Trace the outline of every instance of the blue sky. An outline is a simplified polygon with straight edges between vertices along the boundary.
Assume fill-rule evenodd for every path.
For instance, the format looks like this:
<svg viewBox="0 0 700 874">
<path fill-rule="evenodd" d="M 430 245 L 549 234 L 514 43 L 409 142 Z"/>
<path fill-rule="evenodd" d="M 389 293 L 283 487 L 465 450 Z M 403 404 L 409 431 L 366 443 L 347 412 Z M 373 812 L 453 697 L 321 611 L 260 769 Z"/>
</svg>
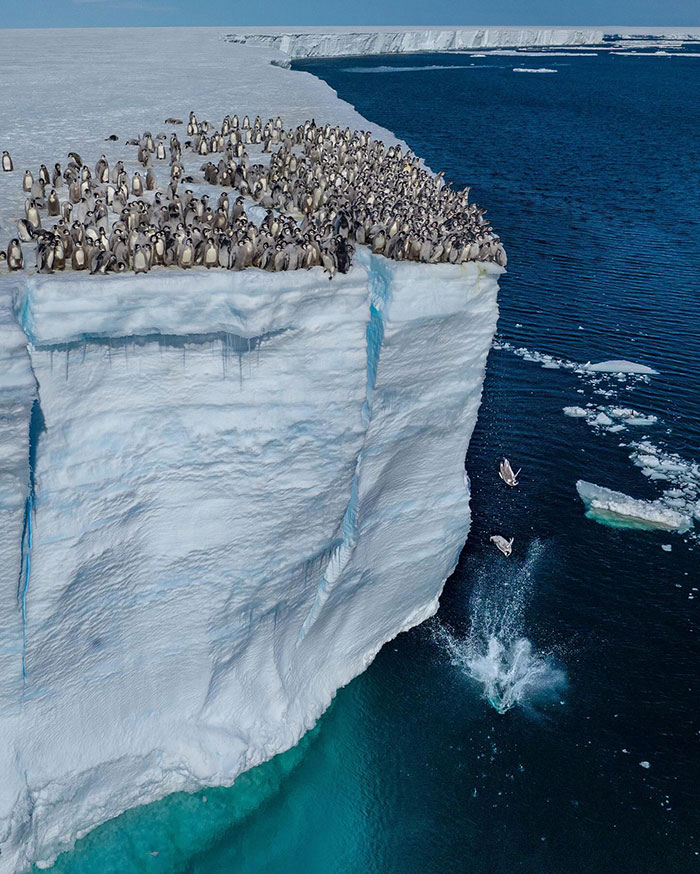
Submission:
<svg viewBox="0 0 700 874">
<path fill-rule="evenodd" d="M 0 0 L 1 27 L 121 26 L 235 26 L 382 25 L 588 25 L 666 27 L 700 27 L 700 0 L 527 0 L 494 0 L 487 4 L 470 0 L 447 0 L 438 4 L 419 0 L 295 0 L 265 0 L 263 4 L 228 0 L 206 0 L 200 3 L 189 0 L 26 0 Z"/>
</svg>

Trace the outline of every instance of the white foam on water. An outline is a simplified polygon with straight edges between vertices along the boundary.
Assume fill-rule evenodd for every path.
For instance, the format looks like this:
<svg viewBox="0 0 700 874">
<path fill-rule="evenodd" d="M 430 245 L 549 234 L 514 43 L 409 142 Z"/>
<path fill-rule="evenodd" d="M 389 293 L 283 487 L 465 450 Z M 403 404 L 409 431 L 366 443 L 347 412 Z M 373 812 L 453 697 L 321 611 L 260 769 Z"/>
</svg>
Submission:
<svg viewBox="0 0 700 874">
<path fill-rule="evenodd" d="M 553 73 L 557 73 L 558 70 L 550 68 L 513 68 L 513 72 L 522 73 L 535 73 L 542 74 Z"/>
<path fill-rule="evenodd" d="M 551 653 L 539 651 L 526 635 L 525 610 L 534 583 L 536 568 L 546 548 L 542 542 L 535 540 L 528 549 L 526 557 L 521 563 L 514 558 L 507 564 L 489 562 L 487 570 L 481 574 L 470 602 L 470 629 L 467 637 L 461 637 L 436 620 L 433 627 L 433 639 L 447 654 L 451 663 L 473 682 L 481 686 L 484 698 L 501 715 L 517 705 L 529 710 L 560 697 L 567 684 L 565 672 L 557 666 Z"/>
</svg>

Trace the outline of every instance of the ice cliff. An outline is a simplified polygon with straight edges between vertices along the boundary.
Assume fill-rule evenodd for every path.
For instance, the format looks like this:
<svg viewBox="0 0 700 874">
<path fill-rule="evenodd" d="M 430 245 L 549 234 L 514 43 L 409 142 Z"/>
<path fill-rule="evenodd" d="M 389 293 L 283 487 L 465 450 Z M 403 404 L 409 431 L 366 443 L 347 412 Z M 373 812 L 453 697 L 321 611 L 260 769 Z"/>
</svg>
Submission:
<svg viewBox="0 0 700 874">
<path fill-rule="evenodd" d="M 602 42 L 604 30 L 589 28 L 526 28 L 496 27 L 491 28 L 436 28 L 414 29 L 401 28 L 353 29 L 330 29 L 313 28 L 286 31 L 244 30 L 226 35 L 226 41 L 276 49 L 292 59 L 323 57 L 373 55 L 401 53 L 451 51 L 486 48 L 509 47 L 576 46 Z"/>
<path fill-rule="evenodd" d="M 125 809 L 182 789 L 231 783 L 238 773 L 294 744 L 324 711 L 336 689 L 364 669 L 384 642 L 433 613 L 444 581 L 454 567 L 470 522 L 463 460 L 479 404 L 486 357 L 495 326 L 498 266 L 404 265 L 362 252 L 350 274 L 328 281 L 319 268 L 307 274 L 154 273 L 144 277 L 29 277 L 15 292 L 15 317 L 31 344 L 8 391 L 13 429 L 2 437 L 10 481 L 4 500 L 3 558 L 9 570 L 4 597 L 0 739 L 0 871 L 10 872 L 53 856 L 92 827 Z"/>
</svg>

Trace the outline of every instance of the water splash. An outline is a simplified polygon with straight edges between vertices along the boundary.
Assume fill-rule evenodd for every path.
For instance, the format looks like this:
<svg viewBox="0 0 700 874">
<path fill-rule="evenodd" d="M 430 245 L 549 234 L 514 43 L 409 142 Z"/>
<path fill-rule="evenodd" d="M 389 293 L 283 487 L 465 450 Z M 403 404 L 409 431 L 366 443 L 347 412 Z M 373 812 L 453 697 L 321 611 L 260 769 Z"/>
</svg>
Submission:
<svg viewBox="0 0 700 874">
<path fill-rule="evenodd" d="M 545 546 L 537 539 L 531 544 L 523 563 L 511 558 L 506 563 L 497 559 L 498 571 L 493 570 L 493 562 L 489 560 L 488 568 L 482 572 L 470 602 L 470 629 L 466 638 L 455 634 L 438 621 L 433 632 L 435 640 L 446 650 L 451 663 L 482 688 L 484 697 L 498 713 L 505 713 L 517 704 L 530 710 L 560 697 L 566 686 L 566 673 L 556 665 L 552 653 L 538 651 L 525 635 L 524 618 L 525 608 L 534 583 L 536 568 L 545 551 Z"/>
</svg>

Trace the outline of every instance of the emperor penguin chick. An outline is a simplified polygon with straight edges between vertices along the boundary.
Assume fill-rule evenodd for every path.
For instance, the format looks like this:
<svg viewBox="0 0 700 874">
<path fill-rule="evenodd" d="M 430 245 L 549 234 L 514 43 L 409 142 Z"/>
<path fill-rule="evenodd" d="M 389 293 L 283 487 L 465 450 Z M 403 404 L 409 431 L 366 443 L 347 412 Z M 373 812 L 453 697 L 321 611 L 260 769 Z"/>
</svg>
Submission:
<svg viewBox="0 0 700 874">
<path fill-rule="evenodd" d="M 18 239 L 14 238 L 9 242 L 7 253 L 7 257 L 8 267 L 10 271 L 17 271 L 22 269 L 23 265 L 23 255 L 20 243 Z"/>
</svg>

